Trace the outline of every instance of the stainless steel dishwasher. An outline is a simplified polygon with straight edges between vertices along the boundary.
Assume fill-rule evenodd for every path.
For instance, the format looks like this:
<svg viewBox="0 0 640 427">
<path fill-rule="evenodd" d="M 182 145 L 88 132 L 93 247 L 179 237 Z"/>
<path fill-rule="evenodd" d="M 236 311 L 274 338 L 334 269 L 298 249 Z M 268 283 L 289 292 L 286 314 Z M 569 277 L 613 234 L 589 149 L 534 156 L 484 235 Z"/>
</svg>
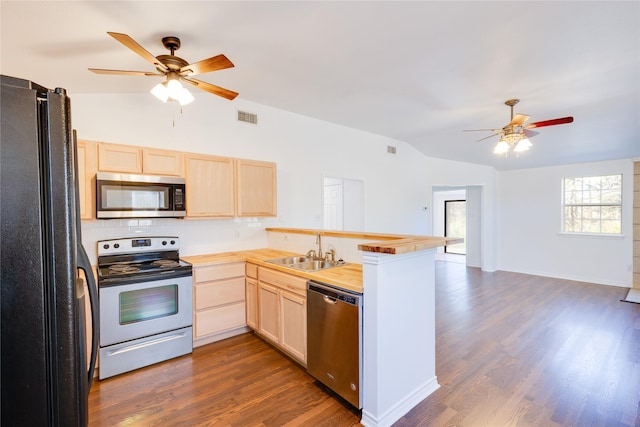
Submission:
<svg viewBox="0 0 640 427">
<path fill-rule="evenodd" d="M 357 408 L 361 408 L 362 314 L 362 294 L 348 291 L 310 280 L 307 285 L 307 372 L 313 376 Z"/>
</svg>

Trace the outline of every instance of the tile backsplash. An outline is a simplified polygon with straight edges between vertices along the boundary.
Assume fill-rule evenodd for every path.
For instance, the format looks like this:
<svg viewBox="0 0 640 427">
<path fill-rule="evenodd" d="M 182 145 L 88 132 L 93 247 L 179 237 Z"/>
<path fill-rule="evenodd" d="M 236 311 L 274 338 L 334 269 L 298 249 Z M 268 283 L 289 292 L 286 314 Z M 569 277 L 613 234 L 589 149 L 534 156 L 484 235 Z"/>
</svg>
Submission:
<svg viewBox="0 0 640 427">
<path fill-rule="evenodd" d="M 95 265 L 97 260 L 97 241 L 109 239 L 148 236 L 176 236 L 180 238 L 180 255 L 185 256 L 260 248 L 267 247 L 267 234 L 264 228 L 277 226 L 278 218 L 245 218 L 223 219 L 185 219 L 160 218 L 156 219 L 119 219 L 88 221 L 82 221 L 82 241 L 91 263 Z"/>
</svg>

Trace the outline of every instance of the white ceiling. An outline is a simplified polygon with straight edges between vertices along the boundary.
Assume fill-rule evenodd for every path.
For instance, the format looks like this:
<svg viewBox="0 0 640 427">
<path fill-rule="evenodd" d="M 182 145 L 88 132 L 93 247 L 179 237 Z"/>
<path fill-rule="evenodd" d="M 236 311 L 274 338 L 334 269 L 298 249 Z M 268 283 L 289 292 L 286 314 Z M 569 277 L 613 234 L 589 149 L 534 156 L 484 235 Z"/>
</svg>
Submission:
<svg viewBox="0 0 640 427">
<path fill-rule="evenodd" d="M 62 1 L 1 1 L 1 73 L 29 79 L 47 87 L 65 87 L 71 93 L 124 92 L 146 92 L 157 82 L 156 78 L 95 75 L 87 67 L 154 71 L 152 66 L 105 33 L 111 31 L 128 34 L 154 55 L 167 54 L 160 41 L 163 36 L 174 35 L 181 38 L 182 48 L 176 54 L 192 63 L 224 52 L 236 67 L 198 76 L 202 80 L 237 91 L 247 100 L 405 141 L 428 156 L 489 165 L 505 170 L 640 156 L 640 1 L 529 2 L 441 1 L 283 1 Z M 491 153 L 497 137 L 475 143 L 490 132 L 464 133 L 462 129 L 499 128 L 508 124 L 510 111 L 503 101 L 512 98 L 522 99 L 515 111 L 531 115 L 531 122 L 573 115 L 575 123 L 542 128 L 531 150 L 518 157 L 501 157 Z"/>
</svg>

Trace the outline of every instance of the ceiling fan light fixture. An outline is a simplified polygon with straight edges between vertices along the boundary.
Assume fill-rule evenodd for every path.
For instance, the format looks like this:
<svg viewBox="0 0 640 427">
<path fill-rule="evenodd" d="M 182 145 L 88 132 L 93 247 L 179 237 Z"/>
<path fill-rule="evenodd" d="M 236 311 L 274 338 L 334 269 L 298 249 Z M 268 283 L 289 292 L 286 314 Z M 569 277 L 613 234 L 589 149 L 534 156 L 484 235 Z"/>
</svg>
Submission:
<svg viewBox="0 0 640 427">
<path fill-rule="evenodd" d="M 167 88 L 167 84 L 168 83 L 164 82 L 158 84 L 151 89 L 150 93 L 154 95 L 156 98 L 165 103 L 169 100 L 169 92 Z"/>
<path fill-rule="evenodd" d="M 171 78 L 171 76 L 169 76 L 167 83 L 167 88 L 168 94 L 171 99 L 175 100 L 179 99 L 182 92 L 184 88 L 177 78 Z"/>
<path fill-rule="evenodd" d="M 532 143 L 526 138 L 522 138 L 517 144 L 514 148 L 514 152 L 520 152 L 529 150 L 532 145 Z"/>
<path fill-rule="evenodd" d="M 183 87 L 178 98 L 177 99 L 181 106 L 183 106 L 189 104 L 194 101 L 194 97 L 190 92 L 188 89 Z"/>
<path fill-rule="evenodd" d="M 507 153 L 510 148 L 510 146 L 508 142 L 502 138 L 501 138 L 494 148 L 494 153 L 497 154 L 502 154 Z"/>
</svg>

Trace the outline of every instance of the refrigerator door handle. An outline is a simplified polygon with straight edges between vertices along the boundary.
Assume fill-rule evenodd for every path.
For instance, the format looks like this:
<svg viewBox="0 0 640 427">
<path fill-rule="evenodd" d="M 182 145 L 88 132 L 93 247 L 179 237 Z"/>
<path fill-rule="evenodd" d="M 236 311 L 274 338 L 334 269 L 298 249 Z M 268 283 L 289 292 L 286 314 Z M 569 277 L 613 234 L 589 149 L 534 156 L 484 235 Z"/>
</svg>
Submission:
<svg viewBox="0 0 640 427">
<path fill-rule="evenodd" d="M 77 244 L 77 250 L 78 268 L 82 270 L 86 278 L 88 287 L 91 311 L 92 336 L 90 365 L 88 372 L 88 390 L 90 389 L 93 380 L 99 347 L 99 311 L 98 290 L 89 259 L 84 247 L 80 244 Z"/>
</svg>

